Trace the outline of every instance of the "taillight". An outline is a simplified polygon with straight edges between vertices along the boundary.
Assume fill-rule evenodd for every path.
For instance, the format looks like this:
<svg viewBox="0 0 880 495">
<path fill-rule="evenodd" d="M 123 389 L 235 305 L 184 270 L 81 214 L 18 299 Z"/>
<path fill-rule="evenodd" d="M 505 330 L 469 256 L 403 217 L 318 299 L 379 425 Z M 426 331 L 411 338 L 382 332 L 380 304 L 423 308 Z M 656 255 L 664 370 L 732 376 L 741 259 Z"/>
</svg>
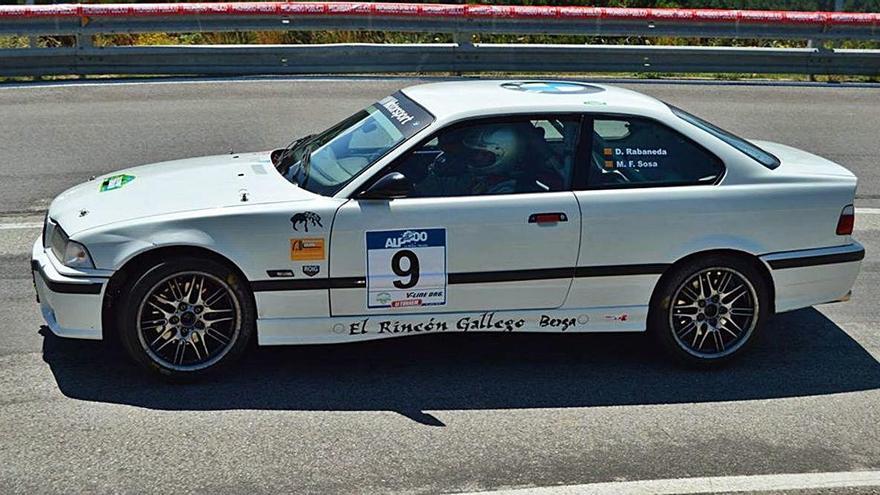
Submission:
<svg viewBox="0 0 880 495">
<path fill-rule="evenodd" d="M 836 231 L 837 235 L 851 235 L 854 227 L 854 218 L 855 218 L 853 205 L 849 205 L 844 207 L 840 215 L 838 222 Z"/>
</svg>

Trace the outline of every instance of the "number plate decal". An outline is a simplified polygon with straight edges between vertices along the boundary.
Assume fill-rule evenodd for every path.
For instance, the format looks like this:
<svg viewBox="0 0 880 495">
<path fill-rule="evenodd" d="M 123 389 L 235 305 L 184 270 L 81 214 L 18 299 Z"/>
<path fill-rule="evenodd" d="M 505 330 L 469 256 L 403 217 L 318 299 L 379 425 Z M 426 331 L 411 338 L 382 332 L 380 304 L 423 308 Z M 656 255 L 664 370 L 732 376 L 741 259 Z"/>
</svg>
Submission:
<svg viewBox="0 0 880 495">
<path fill-rule="evenodd" d="M 367 278 L 367 307 L 371 309 L 382 308 L 400 308 L 430 306 L 441 306 L 446 304 L 446 228 L 415 228 L 413 229 L 366 232 Z"/>
</svg>

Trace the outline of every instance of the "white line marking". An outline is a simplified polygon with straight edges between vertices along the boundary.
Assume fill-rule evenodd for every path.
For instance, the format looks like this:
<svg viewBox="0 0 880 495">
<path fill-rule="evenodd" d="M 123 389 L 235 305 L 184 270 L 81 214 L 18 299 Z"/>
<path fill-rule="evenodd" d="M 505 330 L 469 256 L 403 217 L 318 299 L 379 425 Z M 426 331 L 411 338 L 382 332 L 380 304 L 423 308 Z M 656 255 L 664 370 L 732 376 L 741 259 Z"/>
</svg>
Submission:
<svg viewBox="0 0 880 495">
<path fill-rule="evenodd" d="M 21 223 L 4 223 L 0 224 L 0 230 L 30 229 L 38 228 L 42 228 L 42 223 L 38 222 L 23 222 Z"/>
<path fill-rule="evenodd" d="M 859 472 L 807 473 L 799 474 L 784 474 L 688 478 L 599 483 L 477 492 L 470 494 L 493 495 L 561 495 L 584 494 L 600 495 L 685 494 L 698 494 L 724 492 L 730 493 L 736 492 L 778 491 L 816 489 L 831 489 L 880 486 L 880 470 Z"/>
<path fill-rule="evenodd" d="M 865 208 L 860 207 L 856 208 L 856 214 L 880 214 L 880 208 Z"/>
</svg>

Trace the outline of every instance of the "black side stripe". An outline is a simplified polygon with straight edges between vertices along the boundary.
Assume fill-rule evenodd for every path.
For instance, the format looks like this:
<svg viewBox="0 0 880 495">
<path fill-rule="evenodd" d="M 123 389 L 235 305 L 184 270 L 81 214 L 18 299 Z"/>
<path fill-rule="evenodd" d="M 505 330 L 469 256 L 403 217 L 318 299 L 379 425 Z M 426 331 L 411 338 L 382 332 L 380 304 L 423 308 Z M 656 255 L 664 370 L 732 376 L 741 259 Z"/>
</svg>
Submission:
<svg viewBox="0 0 880 495">
<path fill-rule="evenodd" d="M 773 260 L 768 262 L 772 269 L 779 269 L 814 266 L 850 262 L 862 260 L 865 256 L 865 249 L 850 252 L 831 254 Z"/>
<path fill-rule="evenodd" d="M 449 273 L 447 279 L 450 285 L 482 283 L 489 283 L 557 279 L 575 277 L 620 276 L 654 274 L 662 274 L 669 264 L 643 264 L 637 265 L 595 266 L 591 267 L 535 269 L 504 271 Z M 349 288 L 361 288 L 366 287 L 366 280 L 362 277 L 341 277 L 324 279 L 274 280 L 265 280 L 251 282 L 252 289 L 256 292 L 300 290 L 319 290 Z"/>
<path fill-rule="evenodd" d="M 577 267 L 575 273 L 575 278 L 614 276 L 643 275 L 654 274 L 662 274 L 671 264 L 636 264 L 634 265 L 613 265 L 601 266 Z"/>
<path fill-rule="evenodd" d="M 362 277 L 341 277 L 337 278 L 333 278 L 329 279 L 329 288 L 355 288 L 366 287 L 366 279 Z"/>
<path fill-rule="evenodd" d="M 53 282 L 43 277 L 43 280 L 51 291 L 56 293 L 73 294 L 84 294 L 95 295 L 100 294 L 103 286 L 101 283 L 95 283 L 79 284 L 75 283 Z"/>
<path fill-rule="evenodd" d="M 450 273 L 447 277 L 449 285 L 458 284 L 483 283 L 537 280 L 549 279 L 570 278 L 573 274 L 573 268 L 552 268 L 550 269 L 539 269 L 481 272 Z"/>
<path fill-rule="evenodd" d="M 56 293 L 71 294 L 87 294 L 91 295 L 100 294 L 103 286 L 102 283 L 89 282 L 83 283 L 54 282 L 47 277 L 39 264 L 36 260 L 32 260 L 31 266 L 33 270 L 37 271 L 42 280 L 49 290 Z"/>
<path fill-rule="evenodd" d="M 365 278 L 359 277 L 338 277 L 340 278 L 308 279 L 304 279 L 292 280 L 288 279 L 280 280 L 264 280 L 251 282 L 251 287 L 253 291 L 258 292 L 284 291 L 297 290 L 320 290 L 344 288 L 358 288 L 367 286 Z"/>
<path fill-rule="evenodd" d="M 302 280 L 263 280 L 251 282 L 251 287 L 254 292 L 288 291 L 297 290 L 316 290 L 329 288 L 329 279 L 304 279 Z"/>
</svg>

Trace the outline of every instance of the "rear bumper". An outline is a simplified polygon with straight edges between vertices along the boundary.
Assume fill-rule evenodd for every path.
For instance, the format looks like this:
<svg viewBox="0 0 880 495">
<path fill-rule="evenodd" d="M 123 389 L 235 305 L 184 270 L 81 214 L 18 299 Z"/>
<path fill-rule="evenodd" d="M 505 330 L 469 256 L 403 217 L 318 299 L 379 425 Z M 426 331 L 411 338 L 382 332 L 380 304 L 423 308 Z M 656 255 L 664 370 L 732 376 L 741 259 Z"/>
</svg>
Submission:
<svg viewBox="0 0 880 495">
<path fill-rule="evenodd" d="M 45 251 L 39 238 L 32 248 L 31 270 L 33 274 L 34 284 L 43 317 L 51 331 L 58 336 L 63 337 L 98 340 L 102 339 L 101 317 L 103 296 L 108 279 L 100 277 L 73 277 L 62 275 L 55 266 L 53 261 Z"/>
<path fill-rule="evenodd" d="M 770 269 L 775 288 L 775 302 L 776 312 L 783 312 L 828 302 L 846 300 L 854 284 L 860 269 L 861 262 L 865 255 L 864 247 L 854 240 L 851 244 L 837 247 L 772 253 L 760 257 Z"/>
</svg>

